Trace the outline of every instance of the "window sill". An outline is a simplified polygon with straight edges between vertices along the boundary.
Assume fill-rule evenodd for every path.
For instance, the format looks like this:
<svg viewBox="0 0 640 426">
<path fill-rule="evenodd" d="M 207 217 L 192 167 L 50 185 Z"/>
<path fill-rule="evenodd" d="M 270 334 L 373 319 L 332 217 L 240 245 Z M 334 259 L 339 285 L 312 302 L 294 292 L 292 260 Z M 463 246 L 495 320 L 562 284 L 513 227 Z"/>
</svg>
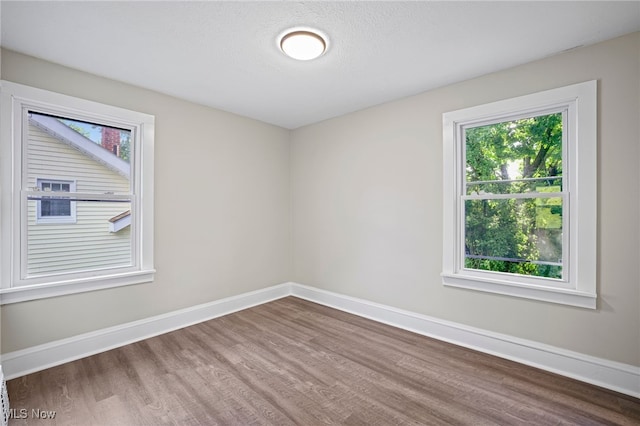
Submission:
<svg viewBox="0 0 640 426">
<path fill-rule="evenodd" d="M 450 274 L 445 273 L 441 274 L 444 286 L 462 288 L 529 299 L 549 302 L 585 308 L 596 309 L 597 302 L 597 298 L 596 294 L 575 290 L 541 286 L 526 286 L 506 281 L 494 280 L 459 274 Z"/>
<path fill-rule="evenodd" d="M 131 272 L 118 274 L 62 281 L 57 282 L 4 289 L 0 290 L 0 305 L 15 303 L 72 294 L 130 285 L 150 282 L 154 280 L 155 269 L 141 271 Z"/>
</svg>

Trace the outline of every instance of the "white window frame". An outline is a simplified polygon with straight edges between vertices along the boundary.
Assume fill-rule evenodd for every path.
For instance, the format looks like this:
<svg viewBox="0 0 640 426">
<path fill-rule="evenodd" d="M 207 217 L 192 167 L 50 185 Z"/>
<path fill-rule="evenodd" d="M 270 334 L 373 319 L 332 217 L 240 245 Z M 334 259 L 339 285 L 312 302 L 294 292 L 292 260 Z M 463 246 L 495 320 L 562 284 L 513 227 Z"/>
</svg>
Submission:
<svg viewBox="0 0 640 426">
<path fill-rule="evenodd" d="M 76 201 L 70 201 L 70 215 L 66 216 L 42 216 L 41 201 L 38 199 L 36 209 L 36 224 L 69 224 L 76 223 Z M 43 183 L 56 183 L 69 184 L 71 193 L 76 191 L 76 181 L 74 180 L 53 179 L 45 178 L 37 178 L 36 181 L 38 190 L 43 191 L 42 186 Z"/>
<path fill-rule="evenodd" d="M 597 307 L 596 267 L 597 263 L 596 235 L 597 229 L 597 83 L 595 80 L 450 112 L 443 113 L 443 168 L 444 172 L 443 203 L 443 263 L 442 280 L 444 285 L 593 309 Z M 566 111 L 563 153 L 563 214 L 567 219 L 563 224 L 563 278 L 559 280 L 507 273 L 475 270 L 464 267 L 464 240 L 465 150 L 464 129 L 488 123 L 503 122 L 522 117 L 546 114 L 555 111 Z"/>
<path fill-rule="evenodd" d="M 6 81 L 0 81 L 0 305 L 152 281 L 155 273 L 153 260 L 154 130 L 154 116 Z M 132 135 L 132 192 L 125 196 L 130 198 L 132 210 L 132 264 L 125 267 L 88 270 L 80 272 L 29 276 L 25 273 L 26 243 L 27 197 L 41 197 L 41 192 L 25 187 L 23 152 L 26 145 L 23 137 L 27 124 L 25 111 L 35 111 L 130 130 Z M 76 192 L 70 195 L 70 200 L 92 198 L 97 200 L 118 199 L 118 194 L 81 194 Z"/>
</svg>

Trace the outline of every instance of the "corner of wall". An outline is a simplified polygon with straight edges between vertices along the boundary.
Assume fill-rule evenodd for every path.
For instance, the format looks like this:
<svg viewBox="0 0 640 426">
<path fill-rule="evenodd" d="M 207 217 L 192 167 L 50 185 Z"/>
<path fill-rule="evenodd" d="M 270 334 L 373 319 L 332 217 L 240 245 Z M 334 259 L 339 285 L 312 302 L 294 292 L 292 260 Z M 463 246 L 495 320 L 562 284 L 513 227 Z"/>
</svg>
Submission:
<svg viewBox="0 0 640 426">
<path fill-rule="evenodd" d="M 288 173 L 289 179 L 288 186 L 289 198 L 288 202 L 289 206 L 289 247 L 290 251 L 289 266 L 289 281 L 293 280 L 295 273 L 295 241 L 294 237 L 295 225 L 295 216 L 293 198 L 293 134 L 294 130 L 288 129 L 287 131 L 288 141 L 287 139 L 288 147 Z"/>
<path fill-rule="evenodd" d="M 2 332 L 1 334 L 2 326 L 2 306 L 0 306 L 0 355 L 2 352 Z M 2 55 L 4 48 L 3 49 L 0 45 L 0 80 L 2 80 Z M 1 21 L 2 2 L 0 2 L 0 35 L 1 33 L 1 25 L 2 19 Z M 0 366 L 1 364 L 1 357 L 0 359 Z M 1 192 L 2 188 L 0 188 Z"/>
</svg>

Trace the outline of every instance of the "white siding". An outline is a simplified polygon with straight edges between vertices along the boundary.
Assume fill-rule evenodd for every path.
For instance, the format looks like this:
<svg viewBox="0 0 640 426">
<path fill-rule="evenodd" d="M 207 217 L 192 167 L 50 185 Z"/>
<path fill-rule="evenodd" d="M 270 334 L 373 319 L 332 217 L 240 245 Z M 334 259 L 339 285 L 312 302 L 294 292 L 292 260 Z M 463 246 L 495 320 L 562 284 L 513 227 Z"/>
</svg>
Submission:
<svg viewBox="0 0 640 426">
<path fill-rule="evenodd" d="M 129 203 L 92 202 L 76 202 L 76 224 L 54 224 L 36 223 L 37 201 L 28 201 L 27 252 L 27 274 L 32 275 L 55 273 L 129 265 L 131 261 L 131 239 L 130 226 L 116 233 L 109 232 L 109 219 L 131 208 Z M 129 179 L 113 171 L 84 154 L 30 124 L 27 148 L 28 187 L 37 187 L 37 179 L 72 180 L 76 182 L 76 192 L 102 192 L 129 193 Z"/>
</svg>

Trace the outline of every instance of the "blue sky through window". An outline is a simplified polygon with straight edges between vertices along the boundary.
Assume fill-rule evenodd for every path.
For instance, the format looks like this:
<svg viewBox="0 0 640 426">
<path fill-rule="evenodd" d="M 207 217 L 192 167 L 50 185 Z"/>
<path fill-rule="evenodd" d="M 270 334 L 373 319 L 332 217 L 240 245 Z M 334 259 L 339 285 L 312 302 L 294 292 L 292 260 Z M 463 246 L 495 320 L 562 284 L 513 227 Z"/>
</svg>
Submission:
<svg viewBox="0 0 640 426">
<path fill-rule="evenodd" d="M 95 124 L 79 121 L 67 119 L 60 119 L 64 124 L 70 127 L 97 144 L 101 144 L 101 134 L 102 126 Z"/>
</svg>

